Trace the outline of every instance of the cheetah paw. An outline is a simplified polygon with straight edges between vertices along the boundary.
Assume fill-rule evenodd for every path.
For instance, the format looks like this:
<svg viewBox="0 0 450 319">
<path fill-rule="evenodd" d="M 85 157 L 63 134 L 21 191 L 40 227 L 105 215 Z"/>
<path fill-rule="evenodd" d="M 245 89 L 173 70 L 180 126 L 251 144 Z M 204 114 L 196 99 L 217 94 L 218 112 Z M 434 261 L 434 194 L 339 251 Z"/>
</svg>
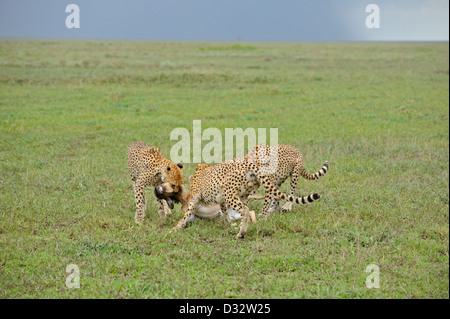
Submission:
<svg viewBox="0 0 450 319">
<path fill-rule="evenodd" d="M 285 203 L 287 204 L 283 205 L 281 209 L 282 213 L 290 212 L 292 209 L 292 203 Z"/>
</svg>

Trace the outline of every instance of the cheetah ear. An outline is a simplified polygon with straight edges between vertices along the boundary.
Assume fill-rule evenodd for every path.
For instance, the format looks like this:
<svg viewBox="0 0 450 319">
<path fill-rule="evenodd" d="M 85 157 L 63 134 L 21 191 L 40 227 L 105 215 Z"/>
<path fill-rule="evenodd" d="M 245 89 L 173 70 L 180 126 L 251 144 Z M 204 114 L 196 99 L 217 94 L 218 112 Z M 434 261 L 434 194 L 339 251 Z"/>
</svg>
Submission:
<svg viewBox="0 0 450 319">
<path fill-rule="evenodd" d="M 176 165 L 181 169 L 183 169 L 183 163 L 181 162 Z"/>
</svg>

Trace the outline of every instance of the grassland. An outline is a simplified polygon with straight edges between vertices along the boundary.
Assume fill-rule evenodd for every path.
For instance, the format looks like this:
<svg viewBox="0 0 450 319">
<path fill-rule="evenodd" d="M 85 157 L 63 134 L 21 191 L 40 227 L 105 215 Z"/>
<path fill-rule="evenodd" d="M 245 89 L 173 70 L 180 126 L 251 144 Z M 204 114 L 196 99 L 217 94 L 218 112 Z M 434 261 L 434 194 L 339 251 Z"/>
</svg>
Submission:
<svg viewBox="0 0 450 319">
<path fill-rule="evenodd" d="M 415 43 L 357 44 L 267 43 L 174 43 L 94 41 L 18 40 L 1 39 L 0 49 L 0 298 L 449 298 L 449 44 Z M 320 168 L 324 160 L 330 161 L 329 174 L 317 181 L 301 181 L 297 194 L 322 193 L 322 200 L 284 214 L 275 214 L 249 227 L 249 235 L 243 240 L 235 239 L 237 230 L 218 221 L 198 220 L 182 232 L 168 234 L 182 214 L 178 205 L 173 216 L 161 220 L 151 190 L 147 191 L 148 204 L 146 221 L 141 225 L 134 224 L 134 198 L 126 164 L 126 146 L 138 139 L 159 147 L 167 157 L 174 142 L 170 140 L 170 131 L 179 126 L 192 131 L 192 120 L 202 119 L 202 128 L 278 128 L 279 141 L 301 148 L 307 169 L 312 172 Z M 80 271 L 80 289 L 70 289 L 65 286 L 68 264 L 77 264 Z M 380 288 L 368 289 L 365 284 L 368 264 L 376 264 L 380 270 Z M 185 163 L 185 183 L 197 165 Z M 262 202 L 250 202 L 253 209 L 260 210 Z"/>
</svg>

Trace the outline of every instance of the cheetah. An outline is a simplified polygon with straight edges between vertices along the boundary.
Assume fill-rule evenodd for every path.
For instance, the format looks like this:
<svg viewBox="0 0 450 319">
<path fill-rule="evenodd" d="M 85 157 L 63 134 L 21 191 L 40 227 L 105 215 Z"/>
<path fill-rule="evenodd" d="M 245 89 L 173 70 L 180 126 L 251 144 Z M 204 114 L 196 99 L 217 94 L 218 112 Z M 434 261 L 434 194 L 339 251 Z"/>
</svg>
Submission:
<svg viewBox="0 0 450 319">
<path fill-rule="evenodd" d="M 145 212 L 146 206 L 143 191 L 146 186 L 153 187 L 162 183 L 167 183 L 171 185 L 174 193 L 179 192 L 183 182 L 183 173 L 182 171 L 183 165 L 180 163 L 176 165 L 165 157 L 158 148 L 149 146 L 143 142 L 134 142 L 127 148 L 128 166 L 129 171 L 132 180 L 136 206 L 135 221 L 138 224 L 145 216 Z M 169 201 L 157 198 L 159 205 L 159 216 L 165 216 L 172 213 L 173 204 Z"/>
<path fill-rule="evenodd" d="M 299 177 L 301 176 L 307 180 L 315 180 L 326 174 L 329 168 L 328 161 L 325 161 L 321 169 L 313 174 L 308 173 L 304 167 L 302 154 L 299 149 L 291 145 L 283 144 L 279 144 L 275 146 L 271 146 L 263 144 L 259 144 L 252 149 L 244 158 L 244 162 L 254 163 L 265 166 L 265 158 L 270 162 L 273 158 L 271 157 L 272 152 L 277 152 L 277 167 L 273 169 L 266 174 L 271 182 L 279 189 L 284 182 L 290 177 L 291 178 L 290 187 L 290 195 L 293 197 L 298 183 Z M 279 209 L 279 202 L 277 199 L 265 197 L 265 200 L 262 213 L 258 216 L 265 218 L 271 213 Z M 292 202 L 286 202 L 281 209 L 282 212 L 289 212 L 292 208 Z M 236 161 L 237 159 L 232 160 Z"/>
<path fill-rule="evenodd" d="M 254 163 L 236 163 L 222 163 L 211 166 L 198 166 L 192 178 L 191 191 L 189 195 L 189 205 L 186 212 L 183 217 L 172 230 L 178 230 L 185 227 L 188 219 L 196 210 L 200 204 L 209 205 L 214 205 L 219 204 L 226 222 L 230 222 L 227 212 L 227 208 L 229 207 L 239 212 L 242 217 L 239 231 L 237 235 L 238 238 L 243 238 L 247 232 L 249 215 L 249 209 L 247 205 L 248 196 L 258 188 L 262 184 L 266 190 L 266 198 L 275 198 L 303 204 L 319 199 L 320 195 L 316 193 L 305 197 L 299 198 L 281 193 L 271 181 L 268 176 L 259 174 L 260 167 Z"/>
<path fill-rule="evenodd" d="M 169 183 L 164 183 L 155 187 L 155 196 L 160 199 L 171 200 L 177 203 L 181 203 L 182 205 L 181 210 L 185 213 L 187 210 L 190 198 L 189 194 L 183 186 L 180 187 L 180 191 L 176 192 L 172 188 Z M 197 216 L 209 220 L 224 216 L 221 210 L 220 205 L 208 206 L 203 205 L 199 205 L 196 210 L 187 221 L 187 223 L 193 222 Z M 241 219 L 242 216 L 236 211 L 229 207 L 227 211 L 230 220 L 235 221 Z M 209 167 L 210 165 L 202 163 L 197 166 L 196 170 L 197 172 L 206 167 Z M 255 212 L 250 210 L 250 217 L 253 223 L 257 222 L 256 221 Z M 250 195 L 249 198 L 254 199 L 264 199 L 264 196 L 258 195 Z M 192 186 L 192 180 L 193 176 L 189 176 L 189 182 Z"/>
</svg>

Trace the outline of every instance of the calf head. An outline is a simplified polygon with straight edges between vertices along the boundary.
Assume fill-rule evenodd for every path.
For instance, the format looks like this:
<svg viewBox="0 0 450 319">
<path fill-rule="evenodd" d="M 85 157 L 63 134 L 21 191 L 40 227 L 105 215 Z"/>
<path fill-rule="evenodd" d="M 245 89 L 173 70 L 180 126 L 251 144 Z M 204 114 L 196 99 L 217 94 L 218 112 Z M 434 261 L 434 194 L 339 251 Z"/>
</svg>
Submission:
<svg viewBox="0 0 450 319">
<path fill-rule="evenodd" d="M 156 186 L 154 191 L 157 198 L 162 199 L 169 201 L 171 200 L 177 203 L 181 203 L 183 212 L 186 212 L 188 207 L 190 197 L 182 184 L 180 187 L 174 187 L 170 182 L 166 182 Z"/>
</svg>

